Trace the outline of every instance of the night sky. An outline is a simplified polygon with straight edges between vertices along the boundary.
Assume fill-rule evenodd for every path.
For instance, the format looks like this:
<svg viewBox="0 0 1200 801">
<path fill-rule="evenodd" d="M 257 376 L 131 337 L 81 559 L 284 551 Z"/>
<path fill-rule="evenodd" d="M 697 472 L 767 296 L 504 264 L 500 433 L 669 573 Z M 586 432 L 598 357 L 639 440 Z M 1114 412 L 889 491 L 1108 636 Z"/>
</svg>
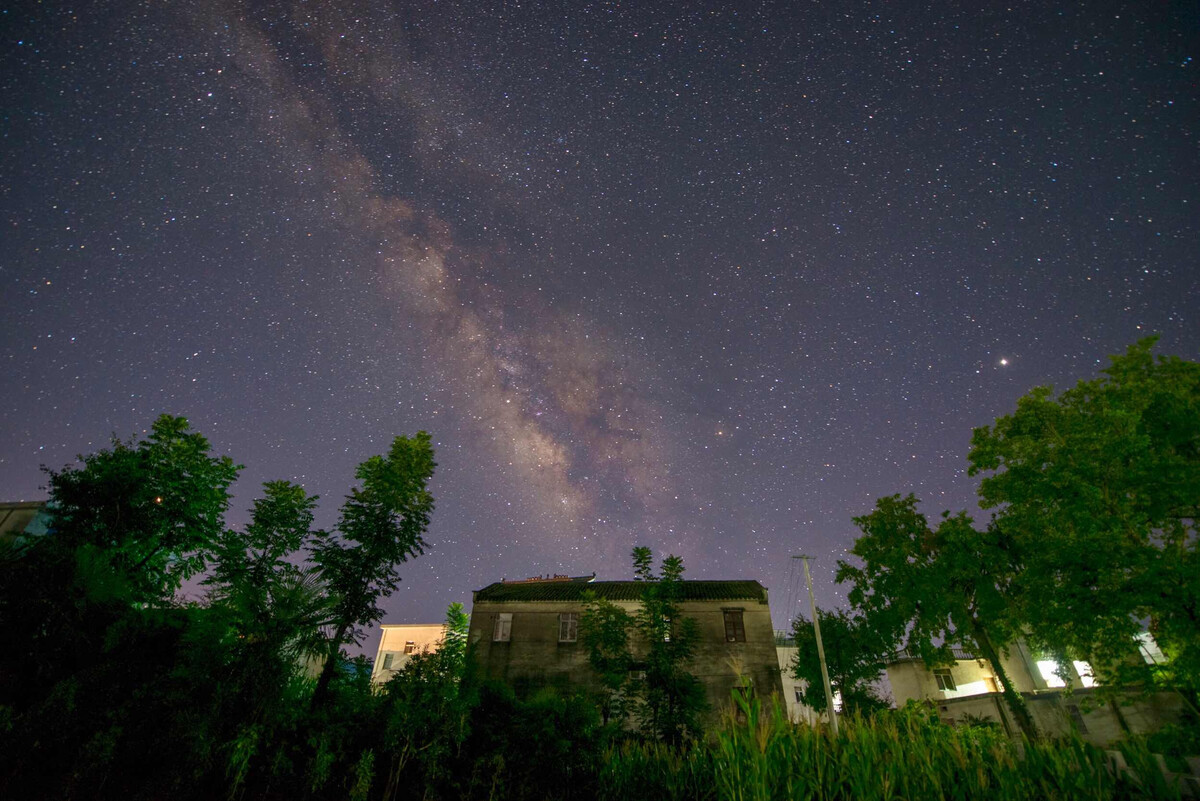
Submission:
<svg viewBox="0 0 1200 801">
<path fill-rule="evenodd" d="M 0 500 L 43 498 L 41 464 L 59 467 L 119 436 L 140 435 L 161 412 L 181 415 L 245 467 L 228 520 L 240 525 L 262 480 L 290 478 L 323 497 L 319 522 L 331 526 L 358 462 L 385 449 L 393 436 L 428 429 L 437 445 L 436 510 L 427 553 L 404 568 L 402 589 L 386 603 L 388 622 L 440 620 L 446 605 L 495 580 L 553 573 L 627 579 L 632 545 L 683 555 L 690 578 L 756 578 L 769 587 L 777 626 L 798 608 L 794 553 L 812 554 L 819 603 L 842 602 L 831 573 L 877 496 L 914 491 L 930 513 L 972 507 L 976 483 L 964 470 L 971 429 L 1007 412 L 1030 387 L 1094 377 L 1109 355 L 1156 331 L 1165 353 L 1200 356 L 1199 18 L 1196 3 L 656 3 L 318 2 L 190 3 L 16 5 L 0 13 L 0 208 L 5 232 L 0 240 Z"/>
</svg>

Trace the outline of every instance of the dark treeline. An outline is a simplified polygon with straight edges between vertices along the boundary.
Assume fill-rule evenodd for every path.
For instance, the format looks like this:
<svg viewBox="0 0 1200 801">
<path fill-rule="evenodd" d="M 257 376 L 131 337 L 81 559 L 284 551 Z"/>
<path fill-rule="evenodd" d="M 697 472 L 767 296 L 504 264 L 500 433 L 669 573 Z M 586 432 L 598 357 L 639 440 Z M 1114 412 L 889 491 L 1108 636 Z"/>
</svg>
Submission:
<svg viewBox="0 0 1200 801">
<path fill-rule="evenodd" d="M 344 653 L 382 613 L 377 604 L 396 588 L 399 564 L 421 552 L 433 502 L 426 486 L 435 466 L 428 434 L 397 438 L 388 453 L 362 462 L 333 532 L 312 529 L 316 498 L 290 482 L 268 482 L 245 530 L 229 530 L 223 521 L 238 468 L 229 458 L 212 456 L 208 442 L 182 419 L 163 416 L 143 441 L 119 442 L 61 470 L 48 470 L 50 534 L 3 544 L 0 566 L 0 798 L 271 798 L 572 797 L 582 790 L 577 778 L 594 774 L 602 732 L 595 706 L 578 699 L 548 697 L 519 702 L 506 687 L 472 681 L 467 671 L 466 616 L 458 604 L 449 608 L 445 641 L 435 653 L 417 654 L 383 690 L 371 689 L 369 663 Z M 201 602 L 181 602 L 177 591 L 188 579 L 201 580 L 206 592 Z"/>
</svg>

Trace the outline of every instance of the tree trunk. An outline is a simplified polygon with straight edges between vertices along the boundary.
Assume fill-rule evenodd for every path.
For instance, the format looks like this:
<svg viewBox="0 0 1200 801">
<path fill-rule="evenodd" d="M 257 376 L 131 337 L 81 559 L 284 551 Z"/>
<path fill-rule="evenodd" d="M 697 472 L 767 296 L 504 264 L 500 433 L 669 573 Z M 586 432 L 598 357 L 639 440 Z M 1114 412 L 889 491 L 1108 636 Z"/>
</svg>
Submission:
<svg viewBox="0 0 1200 801">
<path fill-rule="evenodd" d="M 1004 699 L 1023 735 L 1030 741 L 1038 739 L 1036 727 L 1022 696 L 1014 688 L 1003 666 L 999 654 L 979 621 L 972 620 L 972 635 L 982 654 L 992 666 L 1001 682 Z"/>
<path fill-rule="evenodd" d="M 314 710 L 323 704 L 328 693 L 329 686 L 336 672 L 342 642 L 349 627 L 349 623 L 344 623 L 339 626 L 331 642 L 329 652 L 320 674 L 313 694 L 310 708 Z"/>
</svg>

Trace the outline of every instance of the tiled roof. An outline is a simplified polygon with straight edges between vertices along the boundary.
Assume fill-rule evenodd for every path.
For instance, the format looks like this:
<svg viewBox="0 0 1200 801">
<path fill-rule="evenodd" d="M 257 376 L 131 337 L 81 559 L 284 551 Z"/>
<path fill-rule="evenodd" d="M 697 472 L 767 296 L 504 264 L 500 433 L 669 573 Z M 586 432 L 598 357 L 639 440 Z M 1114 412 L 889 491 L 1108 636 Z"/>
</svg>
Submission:
<svg viewBox="0 0 1200 801">
<path fill-rule="evenodd" d="M 475 602 L 536 601 L 580 601 L 585 593 L 590 591 L 600 598 L 615 601 L 638 601 L 649 584 L 636 581 L 602 581 L 582 582 L 546 581 L 516 583 L 496 582 L 478 591 L 475 596 Z M 752 580 L 737 580 L 715 581 L 681 581 L 679 600 L 729 600 L 766 601 L 767 590 L 759 582 Z"/>
</svg>

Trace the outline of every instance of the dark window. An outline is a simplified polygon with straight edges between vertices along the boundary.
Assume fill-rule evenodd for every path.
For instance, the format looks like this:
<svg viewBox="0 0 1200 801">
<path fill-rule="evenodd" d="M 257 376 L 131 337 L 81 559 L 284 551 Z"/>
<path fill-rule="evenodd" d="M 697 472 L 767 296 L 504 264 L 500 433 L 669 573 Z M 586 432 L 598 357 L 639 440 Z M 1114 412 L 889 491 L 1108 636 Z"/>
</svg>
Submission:
<svg viewBox="0 0 1200 801">
<path fill-rule="evenodd" d="M 724 610 L 724 617 L 725 633 L 727 642 L 745 642 L 746 640 L 742 610 Z"/>
<path fill-rule="evenodd" d="M 1070 718 L 1079 733 L 1083 734 L 1087 734 L 1088 730 L 1081 712 L 1077 705 L 1067 705 L 1066 708 Z"/>
<path fill-rule="evenodd" d="M 956 685 L 949 669 L 938 669 L 934 671 L 934 676 L 939 690 L 946 691 L 956 691 Z"/>
<path fill-rule="evenodd" d="M 796 703 L 801 704 L 803 703 L 803 696 L 801 688 L 795 688 L 794 692 L 795 694 L 795 699 Z"/>
<path fill-rule="evenodd" d="M 383 665 L 383 669 L 392 669 L 394 657 L 394 653 L 388 653 L 384 655 Z"/>
</svg>

